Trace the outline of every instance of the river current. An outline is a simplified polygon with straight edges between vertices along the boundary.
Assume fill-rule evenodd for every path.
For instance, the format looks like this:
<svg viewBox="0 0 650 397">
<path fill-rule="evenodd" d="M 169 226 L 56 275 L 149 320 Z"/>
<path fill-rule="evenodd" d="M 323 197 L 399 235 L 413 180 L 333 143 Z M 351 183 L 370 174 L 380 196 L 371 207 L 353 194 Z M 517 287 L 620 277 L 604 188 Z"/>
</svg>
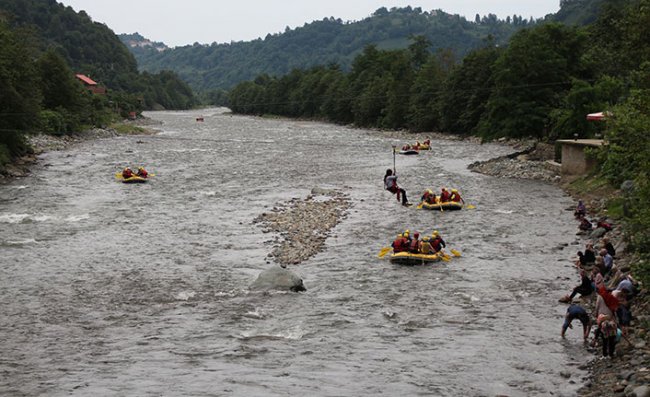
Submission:
<svg viewBox="0 0 650 397">
<path fill-rule="evenodd" d="M 400 183 L 416 203 L 424 188 L 457 187 L 476 209 L 439 213 L 403 207 L 382 186 L 384 171 L 394 165 L 391 146 L 407 143 L 384 134 L 322 123 L 235 116 L 218 109 L 189 112 L 153 112 L 146 115 L 163 123 L 159 135 L 127 136 L 83 142 L 66 150 L 42 154 L 31 176 L 0 185 L 0 395 L 15 396 L 461 396 L 574 396 L 586 373 L 577 368 L 585 359 L 579 322 L 563 341 L 559 334 L 566 308 L 556 301 L 579 281 L 569 259 L 573 254 L 576 227 L 569 210 L 573 202 L 558 187 L 543 182 L 495 178 L 467 171 L 467 164 L 509 153 L 508 147 L 459 141 L 434 141 L 430 152 L 395 158 Z M 292 198 L 305 198 L 315 186 L 347 192 L 353 204 L 346 218 L 333 229 L 323 252 L 290 269 L 304 278 L 305 293 L 254 293 L 247 290 L 260 272 L 275 264 L 266 262 L 274 237 L 252 221 L 255 217 Z M 429 266 L 403 267 L 376 256 L 403 229 L 425 233 L 439 230 L 450 248 L 459 250 L 463 257 Z M 144 165 L 156 175 L 148 184 L 130 185 L 117 182 L 113 174 L 127 165 Z"/>
</svg>

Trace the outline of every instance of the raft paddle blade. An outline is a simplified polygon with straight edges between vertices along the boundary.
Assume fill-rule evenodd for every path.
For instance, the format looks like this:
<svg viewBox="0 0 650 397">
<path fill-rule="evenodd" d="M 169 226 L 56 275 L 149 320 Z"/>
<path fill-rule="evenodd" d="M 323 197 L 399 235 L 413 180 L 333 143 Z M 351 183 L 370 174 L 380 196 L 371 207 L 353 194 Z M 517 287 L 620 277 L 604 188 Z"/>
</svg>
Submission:
<svg viewBox="0 0 650 397">
<path fill-rule="evenodd" d="M 461 257 L 461 253 L 458 250 L 452 249 L 450 250 L 452 254 L 456 257 Z"/>
<path fill-rule="evenodd" d="M 379 258 L 382 258 L 392 250 L 392 247 L 385 247 L 381 249 L 378 255 Z"/>
<path fill-rule="evenodd" d="M 468 209 L 474 209 L 477 207 L 471 204 L 469 204 L 465 207 Z"/>
</svg>

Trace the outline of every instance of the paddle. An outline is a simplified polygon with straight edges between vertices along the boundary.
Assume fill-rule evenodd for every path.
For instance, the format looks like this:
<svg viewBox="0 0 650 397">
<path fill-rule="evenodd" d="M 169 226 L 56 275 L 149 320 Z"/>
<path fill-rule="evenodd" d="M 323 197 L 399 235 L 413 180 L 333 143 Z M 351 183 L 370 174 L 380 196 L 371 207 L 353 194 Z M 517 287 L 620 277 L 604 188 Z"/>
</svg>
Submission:
<svg viewBox="0 0 650 397">
<path fill-rule="evenodd" d="M 417 206 L 416 208 L 418 209 L 422 209 L 423 207 L 423 202 L 420 202 Z"/>
<path fill-rule="evenodd" d="M 473 206 L 475 205 L 470 204 L 466 205 L 466 208 L 469 209 L 474 209 L 477 207 Z"/>
<path fill-rule="evenodd" d="M 382 258 L 391 251 L 392 251 L 392 247 L 383 247 L 380 251 L 378 255 L 379 258 Z"/>
<path fill-rule="evenodd" d="M 452 249 L 450 250 L 452 254 L 456 257 L 461 257 L 461 253 L 458 250 Z"/>
</svg>

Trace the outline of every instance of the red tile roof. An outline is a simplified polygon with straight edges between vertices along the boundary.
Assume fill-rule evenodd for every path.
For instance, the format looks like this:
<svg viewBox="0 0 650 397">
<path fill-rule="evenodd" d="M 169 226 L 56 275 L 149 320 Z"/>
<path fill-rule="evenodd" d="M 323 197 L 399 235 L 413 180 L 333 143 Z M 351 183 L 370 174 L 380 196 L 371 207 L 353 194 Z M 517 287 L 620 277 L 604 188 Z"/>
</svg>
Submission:
<svg viewBox="0 0 650 397">
<path fill-rule="evenodd" d="M 88 77 L 82 74 L 76 74 L 76 77 L 82 81 L 84 83 L 88 85 L 93 85 L 91 86 L 97 85 L 97 83 Z"/>
</svg>

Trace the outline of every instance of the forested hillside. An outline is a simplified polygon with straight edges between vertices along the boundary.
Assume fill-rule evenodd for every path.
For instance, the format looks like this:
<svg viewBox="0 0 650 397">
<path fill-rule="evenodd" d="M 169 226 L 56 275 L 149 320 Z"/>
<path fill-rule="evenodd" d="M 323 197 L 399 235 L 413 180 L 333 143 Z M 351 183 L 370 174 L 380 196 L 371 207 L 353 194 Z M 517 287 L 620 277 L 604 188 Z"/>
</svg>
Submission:
<svg viewBox="0 0 650 397">
<path fill-rule="evenodd" d="M 380 8 L 369 17 L 357 22 L 345 22 L 340 19 L 328 18 L 310 23 L 295 29 L 286 29 L 283 33 L 269 34 L 263 39 L 225 44 L 213 43 L 209 45 L 196 44 L 160 51 L 150 46 L 140 46 L 134 43 L 132 35 L 121 35 L 122 41 L 131 44 L 130 49 L 135 55 L 141 69 L 154 72 L 167 68 L 174 70 L 195 89 L 203 91 L 214 89 L 228 89 L 239 82 L 251 79 L 260 74 L 279 75 L 287 73 L 295 68 L 307 68 L 318 65 L 337 64 L 344 70 L 349 70 L 355 57 L 370 43 L 382 50 L 402 49 L 409 45 L 409 36 L 420 35 L 428 39 L 432 51 L 439 49 L 451 49 L 455 58 L 460 59 L 471 50 L 481 46 L 486 37 L 491 36 L 496 44 L 504 44 L 515 31 L 534 22 L 515 15 L 502 21 L 492 14 L 481 18 L 478 14 L 473 22 L 457 15 L 451 15 L 439 10 L 429 12 L 416 8 L 407 7 L 390 9 Z"/>
<path fill-rule="evenodd" d="M 0 8 L 0 173 L 4 164 L 29 150 L 24 139 L 25 134 L 37 131 L 55 134 L 69 134 L 94 126 L 103 126 L 131 112 L 139 113 L 143 108 L 165 108 L 186 109 L 196 104 L 192 89 L 172 72 L 161 72 L 157 74 L 138 73 L 134 57 L 106 25 L 93 22 L 84 12 L 79 13 L 52 0 L 1 0 Z M 74 75 L 85 74 L 107 89 L 106 94 L 91 94 Z"/>
<path fill-rule="evenodd" d="M 171 77 L 169 73 L 162 75 L 139 75 L 136 60 L 111 29 L 103 24 L 95 22 L 83 11 L 78 12 L 53 0 L 1 0 L 0 5 L 0 17 L 13 29 L 20 29 L 29 33 L 34 38 L 31 44 L 38 54 L 51 50 L 63 57 L 74 72 L 87 75 L 112 90 L 117 90 L 142 97 L 146 108 L 160 107 L 171 108 L 187 108 L 195 104 L 195 100 L 190 89 L 180 80 L 174 84 L 174 89 L 182 87 L 181 92 L 168 92 L 166 87 Z M 179 102 L 172 102 L 169 97 L 175 97 Z"/>
</svg>

